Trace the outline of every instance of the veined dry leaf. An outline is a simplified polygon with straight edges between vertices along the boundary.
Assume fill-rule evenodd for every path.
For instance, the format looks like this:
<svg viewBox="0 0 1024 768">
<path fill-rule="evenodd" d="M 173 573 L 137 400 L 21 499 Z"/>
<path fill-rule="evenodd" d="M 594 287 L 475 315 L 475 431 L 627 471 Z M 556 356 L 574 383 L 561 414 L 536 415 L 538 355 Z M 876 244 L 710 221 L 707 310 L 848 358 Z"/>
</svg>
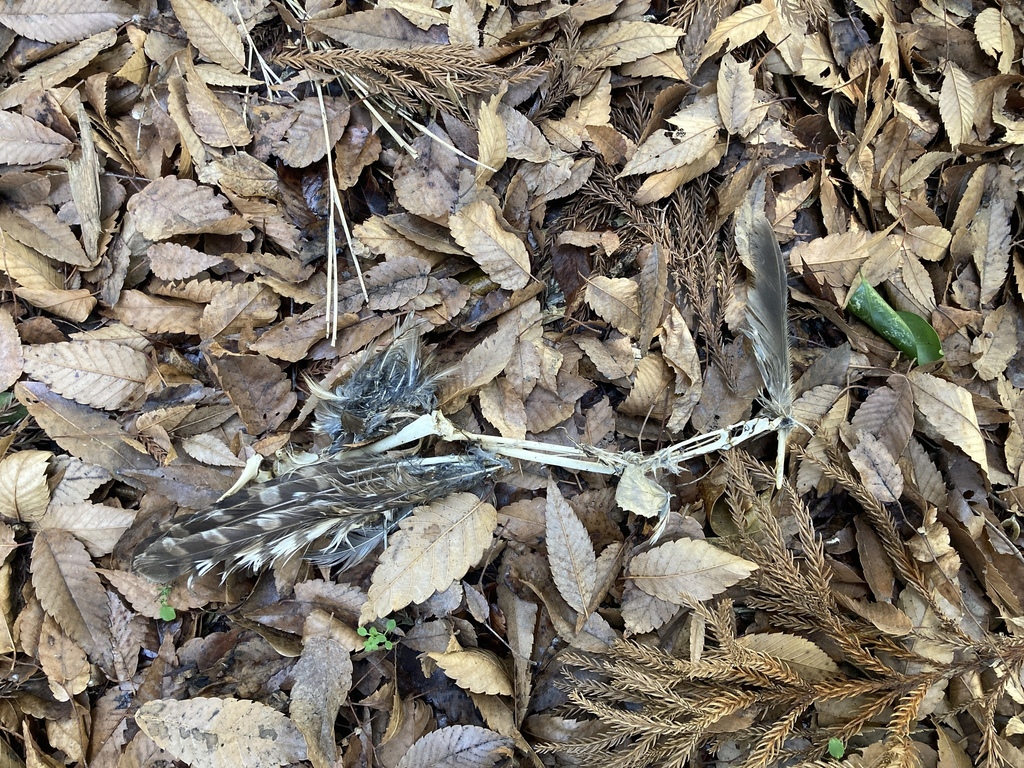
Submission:
<svg viewBox="0 0 1024 768">
<path fill-rule="evenodd" d="M 756 89 L 753 75 L 748 62 L 739 62 L 731 55 L 727 55 L 722 58 L 718 75 L 717 90 L 718 109 L 725 130 L 734 135 L 744 135 L 753 127 L 748 125 L 755 102 Z"/>
<path fill-rule="evenodd" d="M 469 253 L 491 279 L 507 290 L 517 290 L 525 287 L 530 281 L 530 258 L 524 243 L 517 235 L 504 229 L 499 223 L 494 209 L 486 201 L 478 200 L 460 209 L 449 218 L 449 225 L 452 235 L 458 244 Z"/>
<path fill-rule="evenodd" d="M 638 299 L 640 319 L 640 328 L 638 334 L 638 344 L 641 354 L 646 354 L 665 311 L 665 303 L 668 287 L 668 250 L 655 242 L 641 270 L 638 280 Z"/>
<path fill-rule="evenodd" d="M 226 336 L 265 326 L 277 318 L 281 299 L 268 288 L 255 282 L 246 282 L 231 285 L 225 290 L 219 291 L 205 308 L 198 328 L 201 339 L 208 340 L 220 336 Z"/>
<path fill-rule="evenodd" d="M 79 267 L 88 268 L 93 266 L 69 225 L 58 217 L 51 207 L 44 205 L 0 207 L 0 228 L 7 235 L 12 237 L 49 258 Z"/>
<path fill-rule="evenodd" d="M 683 539 L 663 544 L 633 558 L 629 564 L 628 575 L 640 589 L 654 597 L 681 605 L 688 605 L 694 600 L 699 601 L 708 600 L 746 578 L 758 568 L 756 564 L 720 549 L 702 540 Z"/>
<path fill-rule="evenodd" d="M 478 141 L 478 164 L 475 170 L 477 184 L 486 184 L 496 171 L 500 170 L 506 162 L 508 146 L 505 123 L 499 112 L 500 103 L 506 89 L 502 88 L 480 107 L 477 119 Z"/>
<path fill-rule="evenodd" d="M 126 325 L 144 332 L 157 333 L 179 333 L 193 335 L 198 334 L 202 311 L 200 307 L 190 302 L 167 300 L 136 290 L 126 290 L 121 293 L 117 303 L 109 310 L 111 315 Z"/>
<path fill-rule="evenodd" d="M 60 274 L 45 257 L 13 238 L 4 236 L 0 231 L 0 269 L 25 289 L 58 291 L 64 288 L 64 280 Z"/>
<path fill-rule="evenodd" d="M 224 442 L 210 433 L 191 436 L 182 441 L 182 447 L 188 455 L 205 464 L 215 466 L 223 466 L 241 468 L 247 463 L 234 454 Z"/>
<path fill-rule="evenodd" d="M 23 370 L 23 359 L 20 339 L 10 312 L 5 308 L 0 308 L 0 391 L 4 391 L 10 388 L 20 377 Z"/>
<path fill-rule="evenodd" d="M 508 364 L 515 350 L 520 331 L 514 323 L 500 324 L 496 331 L 473 347 L 457 364 L 450 375 L 442 379 L 440 402 L 448 402 L 461 395 L 472 391 L 494 379 Z"/>
<path fill-rule="evenodd" d="M 601 374 L 612 381 L 629 377 L 634 371 L 636 363 L 631 342 L 625 337 L 614 332 L 609 339 L 605 341 L 595 337 L 583 336 L 573 339 L 575 343 L 584 351 Z"/>
<path fill-rule="evenodd" d="M 865 515 L 861 514 L 854 518 L 857 548 L 864 577 L 876 601 L 883 602 L 891 602 L 895 595 L 895 572 L 890 557 L 886 554 L 883 542 L 868 521 Z"/>
<path fill-rule="evenodd" d="M 0 11 L 0 23 L 12 29 L 18 34 L 33 40 L 51 43 L 74 42 L 107 30 L 113 30 L 131 18 L 136 11 L 133 7 L 119 0 L 13 0 Z"/>
<path fill-rule="evenodd" d="M 405 256 L 391 258 L 367 271 L 364 278 L 369 298 L 368 307 L 373 310 L 393 310 L 406 304 L 423 293 L 427 288 L 431 267 L 430 263 L 420 258 Z"/>
<path fill-rule="evenodd" d="M 629 175 L 658 172 L 680 167 L 695 162 L 716 145 L 722 125 L 717 103 L 712 95 L 699 100 L 681 110 L 668 121 L 679 128 L 671 133 L 664 130 L 657 130 L 637 148 L 636 152 L 619 174 L 619 178 Z"/>
<path fill-rule="evenodd" d="M 637 282 L 624 278 L 611 278 L 601 275 L 592 277 L 588 282 L 585 295 L 587 304 L 593 309 L 595 313 L 625 335 L 634 337 L 638 335 L 640 328 L 638 289 Z"/>
<path fill-rule="evenodd" d="M 728 147 L 726 142 L 718 142 L 700 157 L 688 164 L 659 173 L 652 174 L 644 182 L 633 196 L 634 202 L 638 205 L 650 205 L 670 195 L 680 186 L 708 173 L 718 166 Z"/>
<path fill-rule="evenodd" d="M 277 173 L 265 163 L 242 151 L 238 151 L 228 157 L 217 159 L 199 169 L 198 179 L 205 184 L 218 186 L 222 189 L 244 197 L 265 197 L 273 199 L 279 197 Z"/>
<path fill-rule="evenodd" d="M 515 706 L 516 722 L 521 723 L 527 714 L 532 686 L 532 663 L 536 622 L 539 606 L 535 603 L 522 599 L 503 583 L 499 582 L 497 586 L 497 604 L 505 619 L 505 633 L 512 656 L 514 672 Z"/>
<path fill-rule="evenodd" d="M 953 383 L 915 369 L 908 375 L 913 391 L 915 405 L 929 426 L 945 439 L 960 448 L 988 475 L 988 466 L 985 443 L 979 427 L 972 397 L 969 391 Z"/>
<path fill-rule="evenodd" d="M 362 624 L 411 604 L 423 602 L 435 592 L 443 590 L 462 577 L 478 562 L 491 542 L 497 522 L 497 513 L 494 507 L 468 492 L 461 492 L 424 507 L 418 508 L 400 523 L 399 531 L 392 537 L 373 575 L 367 601 L 359 618 Z"/>
<path fill-rule="evenodd" d="M 994 58 L 998 59 L 998 69 L 1003 74 L 1010 74 L 1013 58 L 1016 47 L 1012 26 L 1009 20 L 995 7 L 988 7 L 981 11 L 974 20 L 974 32 L 979 44 L 983 51 Z"/>
<path fill-rule="evenodd" d="M 856 430 L 872 434 L 880 440 L 893 458 L 898 459 L 902 456 L 910 440 L 914 428 L 913 407 L 913 396 L 910 386 L 905 377 L 894 375 L 887 380 L 887 385 L 871 392 L 852 419 L 851 426 Z"/>
<path fill-rule="evenodd" d="M 663 420 L 667 418 L 672 408 L 674 396 L 674 375 L 660 353 L 652 353 L 640 360 L 636 368 L 633 385 L 626 399 L 618 408 L 620 413 Z"/>
<path fill-rule="evenodd" d="M 814 683 L 839 675 L 839 668 L 829 656 L 810 640 L 794 635 L 783 633 L 758 633 L 736 638 L 736 644 L 749 650 L 765 654 L 782 661 L 802 679 Z"/>
<path fill-rule="evenodd" d="M 74 456 L 102 467 L 117 475 L 128 469 L 143 470 L 155 469 L 156 463 L 152 457 L 133 448 L 129 442 L 129 437 L 116 421 L 101 412 L 62 398 L 49 390 L 44 384 L 33 382 L 20 382 L 15 387 L 15 395 L 45 432 L 62 448 Z"/>
<path fill-rule="evenodd" d="M 31 562 L 32 583 L 40 603 L 49 615 L 53 617 L 65 632 L 84 648 L 91 658 L 99 663 L 109 654 L 112 643 L 109 606 L 106 594 L 84 545 L 68 532 L 56 529 L 39 530 L 34 537 Z"/>
<path fill-rule="evenodd" d="M 84 323 L 90 315 L 97 302 L 89 288 L 73 290 L 45 289 L 32 289 L 24 287 L 20 287 L 13 289 L 15 294 L 30 304 L 42 310 L 67 319 L 75 323 Z"/>
<path fill-rule="evenodd" d="M 137 512 L 105 505 L 82 502 L 73 504 L 61 504 L 51 503 L 43 516 L 34 523 L 33 528 L 37 530 L 52 529 L 60 529 L 71 533 L 84 544 L 92 557 L 101 557 L 111 553 L 123 533 L 133 523 Z"/>
<path fill-rule="evenodd" d="M 308 27 L 357 50 L 392 50 L 444 44 L 448 42 L 443 29 L 439 26 L 430 31 L 420 30 L 393 9 L 379 8 L 338 16 L 313 19 L 307 22 Z"/>
<path fill-rule="evenodd" d="M 186 33 L 190 42 L 209 60 L 221 65 L 230 72 L 237 73 L 242 72 L 245 66 L 245 52 L 241 36 L 236 25 L 215 4 L 201 0 L 171 0 L 171 6 L 177 19 Z"/>
<path fill-rule="evenodd" d="M 45 512 L 50 499 L 50 491 L 47 480 L 47 471 L 53 454 L 48 451 L 24 450 L 6 456 L 0 463 L 0 515 L 10 519 L 31 522 L 40 518 Z"/>
<path fill-rule="evenodd" d="M 858 445 L 848 453 L 850 461 L 858 472 L 865 487 L 879 502 L 885 504 L 897 502 L 902 495 L 904 486 L 902 473 L 885 444 L 869 433 L 861 431 Z"/>
<path fill-rule="evenodd" d="M 587 28 L 580 37 L 578 54 L 572 65 L 585 69 L 597 69 L 618 66 L 674 47 L 684 32 L 672 26 L 636 21 L 617 21 Z"/>
<path fill-rule="evenodd" d="M 660 517 L 668 512 L 671 496 L 661 485 L 645 475 L 640 467 L 630 464 L 622 474 L 617 485 L 615 499 L 617 504 L 623 509 L 648 518 Z"/>
<path fill-rule="evenodd" d="M 992 301 L 1004 286 L 1009 264 L 1010 249 L 1012 240 L 1011 225 L 1011 212 L 1014 205 L 995 192 L 986 205 L 981 206 L 972 220 L 969 228 L 972 236 L 974 260 L 979 272 L 981 290 L 979 304 L 984 305 Z"/>
<path fill-rule="evenodd" d="M 159 699 L 147 702 L 138 711 L 135 719 L 139 726 L 150 738 L 176 758 L 192 765 L 213 768 L 237 768 L 242 764 L 269 768 L 307 760 L 307 749 L 302 734 L 287 717 L 266 705 L 254 701 L 214 698 L 193 698 L 188 700 Z"/>
<path fill-rule="evenodd" d="M 79 103 L 77 110 L 77 118 L 79 129 L 80 152 L 67 162 L 68 178 L 72 199 L 75 203 L 82 234 L 82 244 L 91 266 L 99 262 L 99 244 L 103 229 L 99 170 L 100 162 L 97 152 L 90 119 L 83 104 Z"/>
<path fill-rule="evenodd" d="M 225 104 L 201 79 L 189 62 L 187 67 L 188 73 L 185 82 L 186 103 L 192 124 L 196 132 L 207 145 L 220 148 L 231 147 L 243 147 L 251 141 L 252 137 L 243 115 L 240 111 Z M 208 8 L 215 9 L 214 5 L 204 4 Z M 194 0 L 176 0 L 180 2 L 191 2 Z"/>
<path fill-rule="evenodd" d="M 207 254 L 186 246 L 167 242 L 151 245 L 147 252 L 153 274 L 161 280 L 170 281 L 182 280 L 193 277 L 203 271 L 222 262 L 222 257 Z"/>
<path fill-rule="evenodd" d="M 82 404 L 108 410 L 115 410 L 142 396 L 149 373 L 149 360 L 146 355 L 127 346 L 111 342 L 95 341 L 30 345 L 24 347 L 26 373 L 33 378 L 46 384 L 56 393 Z"/>
<path fill-rule="evenodd" d="M 525 439 L 527 431 L 527 417 L 524 404 L 507 378 L 501 377 L 484 384 L 479 393 L 481 413 L 504 437 L 515 439 Z"/>
<path fill-rule="evenodd" d="M 222 388 L 235 407 L 250 434 L 259 435 L 277 429 L 297 404 L 297 394 L 292 391 L 289 378 L 279 367 L 266 358 L 256 355 L 225 354 L 212 359 L 217 378 Z"/>
<path fill-rule="evenodd" d="M 348 123 L 350 115 L 349 102 L 342 97 L 324 97 L 322 110 L 318 98 L 307 98 L 290 107 L 289 114 L 294 116 L 282 139 L 274 143 L 273 152 L 287 165 L 294 168 L 303 168 L 325 157 L 329 146 L 332 147 L 341 138 Z M 325 137 L 324 124 L 324 114 L 326 116 L 329 138 Z"/>
<path fill-rule="evenodd" d="M 100 52 L 114 45 L 117 39 L 116 29 L 107 29 L 88 38 L 74 46 L 22 72 L 17 82 L 0 92 L 0 109 L 9 109 L 23 103 L 27 98 L 41 90 L 46 90 L 55 86 L 74 75 L 93 61 Z"/>
<path fill-rule="evenodd" d="M 419 739 L 399 762 L 397 768 L 420 768 L 425 765 L 434 768 L 489 768 L 503 758 L 512 755 L 512 740 L 487 729 L 476 726 L 457 725 L 439 729 Z"/>
<path fill-rule="evenodd" d="M 339 710 L 346 700 L 351 688 L 353 667 L 349 652 L 342 643 L 328 637 L 313 636 L 305 638 L 301 655 L 292 672 L 295 681 L 291 692 L 290 711 L 291 719 L 305 738 L 309 759 L 316 768 L 329 768 L 336 765 L 338 759 L 335 732 L 335 724 Z"/>
<path fill-rule="evenodd" d="M 464 690 L 479 694 L 511 696 L 514 691 L 507 672 L 496 655 L 486 650 L 477 648 L 467 648 L 443 653 L 431 652 L 427 654 L 449 678 L 455 681 L 458 686 Z"/>
<path fill-rule="evenodd" d="M 68 701 L 88 687 L 91 675 L 89 661 L 85 651 L 65 633 L 51 616 L 46 615 L 42 623 L 38 647 L 38 657 L 40 666 L 47 677 L 51 692 L 58 701 Z"/>
<path fill-rule="evenodd" d="M 205 233 L 229 235 L 242 232 L 249 227 L 242 218 L 223 209 L 229 202 L 209 187 L 201 186 L 190 180 L 166 176 L 153 181 L 130 199 L 127 205 L 127 209 L 139 233 L 149 240 L 156 241 L 167 239 L 176 235 Z"/>
<path fill-rule="evenodd" d="M 505 140 L 507 148 L 506 153 L 508 157 L 525 160 L 535 163 L 545 163 L 551 158 L 551 147 L 541 131 L 533 122 L 518 110 L 504 104 L 498 104 L 498 115 L 503 122 L 506 132 Z"/>
<path fill-rule="evenodd" d="M 968 75 L 959 67 L 951 61 L 947 62 L 939 97 L 939 112 L 951 144 L 955 148 L 969 139 L 973 128 L 976 105 L 976 100 L 973 85 Z"/>
<path fill-rule="evenodd" d="M 717 53 L 724 43 L 728 52 L 749 42 L 765 31 L 772 19 L 774 3 L 761 3 L 744 7 L 719 22 L 707 40 L 698 63 L 702 63 Z"/>
<path fill-rule="evenodd" d="M 971 353 L 978 356 L 973 364 L 982 380 L 991 381 L 999 376 L 1019 351 L 1017 329 L 1020 318 L 1014 303 L 1007 302 L 985 316 L 981 333 L 974 341 L 971 348 Z"/>
<path fill-rule="evenodd" d="M 545 512 L 545 540 L 552 576 L 560 595 L 577 614 L 578 633 L 589 612 L 597 578 L 596 555 L 589 533 L 576 514 L 565 500 L 553 479 L 549 479 Z"/>
</svg>

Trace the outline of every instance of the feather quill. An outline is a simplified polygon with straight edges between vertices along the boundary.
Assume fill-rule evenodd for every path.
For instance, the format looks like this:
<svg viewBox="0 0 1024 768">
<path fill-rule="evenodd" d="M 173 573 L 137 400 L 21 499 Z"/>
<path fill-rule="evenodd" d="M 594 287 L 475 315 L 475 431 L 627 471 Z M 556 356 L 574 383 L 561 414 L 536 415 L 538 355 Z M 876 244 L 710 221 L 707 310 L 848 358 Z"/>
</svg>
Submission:
<svg viewBox="0 0 1024 768">
<path fill-rule="evenodd" d="M 322 565 L 349 567 L 364 559 L 387 535 L 390 530 L 413 509 L 458 491 L 471 490 L 508 464 L 484 452 L 467 455 L 430 458 L 372 456 L 356 460 L 332 456 L 236 494 L 208 510 L 195 514 L 144 545 L 144 550 L 135 560 L 136 571 L 153 580 L 164 584 L 190 571 L 202 576 L 223 561 L 226 574 L 239 569 L 256 570 L 300 553 L 307 559 Z"/>
<path fill-rule="evenodd" d="M 795 423 L 793 416 L 793 395 L 788 316 L 788 287 L 785 263 L 770 223 L 762 214 L 753 218 L 749 239 L 753 271 L 753 284 L 747 294 L 747 311 L 748 327 L 746 334 L 750 340 L 758 368 L 763 380 L 765 409 L 780 422 L 778 429 L 779 442 L 776 473 L 776 486 L 781 487 L 783 478 L 786 440 Z"/>
</svg>

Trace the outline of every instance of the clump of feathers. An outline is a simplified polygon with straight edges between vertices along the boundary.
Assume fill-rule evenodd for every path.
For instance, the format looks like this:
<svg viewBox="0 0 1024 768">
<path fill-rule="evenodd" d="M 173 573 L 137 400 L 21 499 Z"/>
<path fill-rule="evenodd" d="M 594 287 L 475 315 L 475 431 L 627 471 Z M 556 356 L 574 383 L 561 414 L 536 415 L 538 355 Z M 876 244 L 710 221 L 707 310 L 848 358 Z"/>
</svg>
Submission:
<svg viewBox="0 0 1024 768">
<path fill-rule="evenodd" d="M 399 330 L 393 343 L 363 364 L 333 392 L 314 386 L 314 393 L 319 399 L 313 431 L 330 436 L 331 444 L 316 462 L 298 467 L 269 482 L 243 490 L 176 525 L 148 542 L 134 562 L 138 572 L 164 584 L 190 571 L 202 575 L 224 562 L 226 574 L 238 569 L 256 570 L 298 554 L 320 565 L 350 567 L 365 558 L 414 507 L 430 503 L 455 492 L 474 489 L 507 464 L 482 450 L 466 455 L 425 458 L 350 452 L 346 449 L 386 437 L 435 407 L 438 375 L 423 356 L 417 330 L 409 325 Z"/>
</svg>

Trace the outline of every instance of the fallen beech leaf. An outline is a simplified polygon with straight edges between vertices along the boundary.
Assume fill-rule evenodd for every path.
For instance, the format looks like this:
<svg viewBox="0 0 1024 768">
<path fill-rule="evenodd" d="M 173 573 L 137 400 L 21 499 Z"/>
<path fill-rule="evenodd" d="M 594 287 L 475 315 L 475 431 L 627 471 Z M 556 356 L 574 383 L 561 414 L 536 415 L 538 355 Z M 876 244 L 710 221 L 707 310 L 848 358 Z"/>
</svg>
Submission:
<svg viewBox="0 0 1024 768">
<path fill-rule="evenodd" d="M 214 4 L 200 0 L 171 0 L 171 6 L 178 21 L 187 34 L 189 41 L 207 58 L 234 73 L 242 72 L 245 65 L 245 50 L 237 27 L 220 8 Z"/>
<path fill-rule="evenodd" d="M 51 43 L 73 42 L 104 31 L 113 30 L 130 19 L 137 12 L 133 7 L 119 0 L 75 0 L 71 2 L 55 2 L 51 0 L 12 0 L 0 13 L 0 23 L 12 29 L 18 34 L 33 40 Z"/>
<path fill-rule="evenodd" d="M 491 542 L 497 522 L 497 513 L 493 506 L 471 493 L 461 492 L 429 505 L 417 509 L 400 523 L 399 530 L 390 540 L 373 575 L 368 593 L 369 600 L 362 611 L 359 621 L 363 624 L 413 603 L 421 603 L 437 591 L 442 591 L 461 578 L 478 562 Z"/>
<path fill-rule="evenodd" d="M 336 764 L 338 751 L 335 736 L 335 723 L 339 710 L 346 700 L 352 685 L 352 661 L 346 648 L 339 641 L 326 637 L 313 636 L 305 639 L 301 655 L 292 672 L 295 681 L 291 692 L 290 717 L 305 738 L 308 750 L 308 758 L 316 768 L 327 768 Z"/>
<path fill-rule="evenodd" d="M 427 654 L 449 678 L 455 681 L 460 688 L 477 694 L 500 695 L 510 696 L 513 692 L 512 684 L 507 672 L 496 655 L 484 649 L 474 648 L 466 648 L 461 650 L 441 653 L 431 652 Z"/>
<path fill-rule="evenodd" d="M 802 637 L 785 633 L 759 633 L 736 638 L 737 644 L 747 649 L 766 654 L 782 661 L 801 678 L 809 682 L 817 682 L 838 675 L 839 669 L 835 662 L 813 642 Z"/>
<path fill-rule="evenodd" d="M 566 602 L 578 615 L 578 623 L 582 624 L 591 610 L 591 604 L 597 579 L 596 556 L 588 531 L 562 495 L 553 479 L 549 479 L 545 512 L 545 539 L 552 576 L 559 593 Z"/>
<path fill-rule="evenodd" d="M 74 146 L 67 138 L 36 121 L 28 117 L 5 111 L 0 111 L 0 163 L 15 165 L 32 165 L 49 161 L 69 154 Z"/>
<path fill-rule="evenodd" d="M 507 290 L 517 290 L 525 287 L 530 281 L 530 258 L 525 246 L 518 236 L 503 229 L 499 223 L 494 209 L 486 201 L 475 201 L 457 211 L 449 218 L 449 226 L 455 241 L 467 251 L 490 278 Z"/>
<path fill-rule="evenodd" d="M 45 512 L 50 499 L 50 491 L 47 481 L 47 470 L 53 454 L 48 451 L 24 450 L 11 454 L 0 461 L 0 515 L 24 522 L 31 522 L 40 518 Z"/>
<path fill-rule="evenodd" d="M 914 369 L 908 376 L 913 390 L 915 405 L 930 426 L 944 438 L 964 451 L 987 475 L 989 469 L 984 438 L 979 427 L 971 394 L 965 389 L 951 382 Z"/>
<path fill-rule="evenodd" d="M 655 597 L 682 605 L 688 605 L 693 600 L 701 601 L 708 600 L 749 576 L 758 566 L 754 563 L 722 550 L 703 540 L 683 539 L 661 545 L 634 557 L 630 563 L 628 576 L 645 592 Z"/>
<path fill-rule="evenodd" d="M 399 762 L 397 768 L 419 768 L 424 765 L 433 768 L 489 768 L 503 758 L 512 755 L 512 740 L 487 729 L 476 726 L 457 725 L 439 729 L 418 740 Z"/>
<path fill-rule="evenodd" d="M 24 346 L 25 372 L 31 377 L 47 384 L 54 392 L 82 404 L 108 410 L 115 410 L 139 398 L 143 393 L 146 380 L 149 374 L 149 360 L 146 355 L 127 346 L 111 342 L 95 341 L 64 343 Z"/>
<path fill-rule="evenodd" d="M 236 768 L 240 765 L 279 766 L 307 759 L 307 749 L 302 734 L 288 718 L 266 705 L 253 701 L 215 698 L 194 698 L 184 701 L 159 699 L 147 702 L 138 711 L 135 718 L 140 728 L 159 745 L 184 762 L 214 768 Z"/>
</svg>

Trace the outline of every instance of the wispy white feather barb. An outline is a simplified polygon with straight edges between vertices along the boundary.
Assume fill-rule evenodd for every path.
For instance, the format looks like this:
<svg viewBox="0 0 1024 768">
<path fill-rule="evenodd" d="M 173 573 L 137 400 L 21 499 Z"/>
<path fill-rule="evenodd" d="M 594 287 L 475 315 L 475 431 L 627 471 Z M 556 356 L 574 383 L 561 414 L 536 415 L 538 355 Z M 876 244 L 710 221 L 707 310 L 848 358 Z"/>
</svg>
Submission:
<svg viewBox="0 0 1024 768">
<path fill-rule="evenodd" d="M 793 426 L 793 395 L 788 316 L 788 287 L 785 263 L 770 223 L 764 216 L 755 216 L 749 235 L 753 272 L 753 284 L 747 295 L 747 332 L 764 385 L 766 409 L 775 417 L 782 420 L 778 431 L 779 443 L 776 477 L 777 487 L 781 487 L 783 477 L 786 439 Z"/>
</svg>

